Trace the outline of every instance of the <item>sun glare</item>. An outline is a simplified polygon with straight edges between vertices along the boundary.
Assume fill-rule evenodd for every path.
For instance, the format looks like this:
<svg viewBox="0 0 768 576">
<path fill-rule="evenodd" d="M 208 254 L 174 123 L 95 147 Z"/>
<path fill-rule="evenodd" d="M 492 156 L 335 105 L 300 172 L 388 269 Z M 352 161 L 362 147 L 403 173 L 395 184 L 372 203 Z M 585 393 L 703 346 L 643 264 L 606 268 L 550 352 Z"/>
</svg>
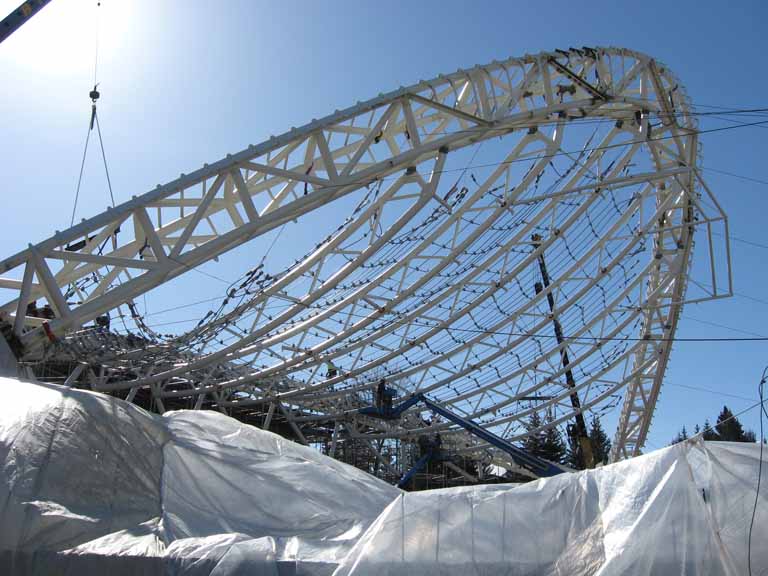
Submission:
<svg viewBox="0 0 768 576">
<path fill-rule="evenodd" d="M 98 34 L 99 63 L 106 63 L 113 57 L 121 42 L 129 20 L 126 16 L 131 2 L 122 0 L 53 0 L 3 43 L 3 57 L 7 58 L 20 68 L 30 69 L 52 75 L 66 75 L 93 68 Z M 20 0 L 0 2 L 3 17 L 20 4 Z"/>
</svg>

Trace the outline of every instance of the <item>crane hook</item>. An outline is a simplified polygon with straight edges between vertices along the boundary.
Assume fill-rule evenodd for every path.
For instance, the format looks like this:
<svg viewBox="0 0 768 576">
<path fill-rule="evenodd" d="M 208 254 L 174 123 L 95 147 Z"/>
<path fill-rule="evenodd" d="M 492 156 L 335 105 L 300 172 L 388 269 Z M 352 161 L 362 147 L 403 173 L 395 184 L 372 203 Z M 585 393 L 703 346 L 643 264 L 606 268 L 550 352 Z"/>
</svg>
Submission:
<svg viewBox="0 0 768 576">
<path fill-rule="evenodd" d="M 92 112 L 90 122 L 90 130 L 93 130 L 96 114 L 96 103 L 100 96 L 98 89 L 98 83 L 94 85 L 93 90 L 89 94 L 90 99 L 91 97 L 92 103 Z"/>
</svg>

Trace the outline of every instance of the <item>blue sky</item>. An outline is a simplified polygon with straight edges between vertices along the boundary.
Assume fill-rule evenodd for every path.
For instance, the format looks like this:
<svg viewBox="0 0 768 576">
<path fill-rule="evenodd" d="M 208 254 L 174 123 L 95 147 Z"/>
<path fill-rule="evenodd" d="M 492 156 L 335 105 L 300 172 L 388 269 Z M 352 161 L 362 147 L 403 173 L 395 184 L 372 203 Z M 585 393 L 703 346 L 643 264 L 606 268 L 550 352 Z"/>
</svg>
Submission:
<svg viewBox="0 0 768 576">
<path fill-rule="evenodd" d="M 99 55 L 100 115 L 116 198 L 121 202 L 220 157 L 385 91 L 460 68 L 547 49 L 603 45 L 624 46 L 649 53 L 667 64 L 680 77 L 695 104 L 739 108 L 768 107 L 764 30 L 768 9 L 763 2 L 589 2 L 386 2 L 232 1 L 174 0 L 102 0 Z M 55 0 L 0 47 L 0 157 L 2 161 L 2 215 L 0 235 L 3 257 L 68 226 L 90 107 L 87 95 L 93 83 L 95 0 Z M 768 185 L 709 171 L 706 178 L 729 216 L 732 236 L 764 247 L 734 240 L 732 250 L 736 298 L 690 306 L 684 310 L 679 337 L 768 335 L 768 294 L 765 289 L 768 240 L 763 237 Z M 649 448 L 666 444 L 680 427 L 714 419 L 725 402 L 736 413 L 757 400 L 757 380 L 768 359 L 768 343 L 682 343 L 676 343 L 649 440 Z M 750 127 L 703 136 L 704 166 L 768 181 L 764 141 L 767 127 Z M 188 273 L 183 292 L 164 290 L 150 296 L 149 311 L 220 294 L 221 284 L 200 274 Z M 77 219 L 102 211 L 109 204 L 99 156 L 90 149 Z M 243 272 L 242 261 L 224 259 L 203 268 L 226 279 Z M 740 418 L 749 428 L 758 429 L 756 409 Z M 0 13 L 8 13 L 20 0 L 0 0 Z M 727 125 L 713 118 L 702 122 L 703 129 Z M 189 308 L 181 318 L 193 317 L 207 308 Z"/>
</svg>

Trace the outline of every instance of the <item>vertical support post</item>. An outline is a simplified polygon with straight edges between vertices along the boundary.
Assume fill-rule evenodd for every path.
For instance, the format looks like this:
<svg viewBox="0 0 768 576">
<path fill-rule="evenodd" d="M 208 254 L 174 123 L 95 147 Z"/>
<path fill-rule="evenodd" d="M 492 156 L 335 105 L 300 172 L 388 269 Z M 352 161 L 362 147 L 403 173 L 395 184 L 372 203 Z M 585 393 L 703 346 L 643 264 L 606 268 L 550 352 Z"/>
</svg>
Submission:
<svg viewBox="0 0 768 576">
<path fill-rule="evenodd" d="M 275 408 L 275 402 L 269 404 L 267 414 L 263 426 L 263 430 L 269 430 L 271 423 L 272 418 L 274 414 Z"/>
<path fill-rule="evenodd" d="M 216 391 L 215 391 L 210 394 L 216 405 L 217 410 L 223 414 L 228 416 L 229 415 L 226 409 L 222 404 L 222 401 L 225 400 L 224 394 Z"/>
<path fill-rule="evenodd" d="M 567 387 L 571 390 L 570 397 L 571 404 L 575 412 L 575 426 L 578 439 L 582 452 L 583 465 L 587 468 L 595 468 L 594 454 L 581 407 L 580 400 L 577 393 L 575 380 L 570 365 L 569 359 L 561 324 L 555 313 L 555 302 L 553 293 L 549 290 L 547 297 L 549 307 L 553 322 L 555 335 L 560 350 L 561 360 L 565 373 Z M 550 286 L 550 280 L 543 252 L 538 257 L 539 267 L 543 283 L 535 282 L 536 295 Z M 534 249 L 538 249 L 541 245 L 541 237 L 535 233 L 532 237 Z"/>
<path fill-rule="evenodd" d="M 335 456 L 337 445 L 338 435 L 340 431 L 340 422 L 336 421 L 334 426 L 334 430 L 332 436 L 331 445 L 329 455 L 331 458 L 335 458 Z"/>
<path fill-rule="evenodd" d="M 152 384 L 150 388 L 151 390 L 152 399 L 154 400 L 156 408 L 159 414 L 164 414 L 165 410 L 164 404 L 161 397 L 161 389 L 159 384 Z"/>
<path fill-rule="evenodd" d="M 378 475 L 379 466 L 382 461 L 383 463 L 383 458 L 381 452 L 384 443 L 384 439 L 382 437 L 377 443 L 375 450 L 376 456 L 373 473 L 374 477 Z"/>
</svg>

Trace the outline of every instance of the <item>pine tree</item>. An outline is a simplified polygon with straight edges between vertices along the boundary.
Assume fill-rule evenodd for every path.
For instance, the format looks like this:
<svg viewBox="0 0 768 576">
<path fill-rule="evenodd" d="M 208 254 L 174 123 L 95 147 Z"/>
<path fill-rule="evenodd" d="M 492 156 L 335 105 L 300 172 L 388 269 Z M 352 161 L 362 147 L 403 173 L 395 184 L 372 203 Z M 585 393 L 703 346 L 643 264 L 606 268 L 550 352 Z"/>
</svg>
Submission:
<svg viewBox="0 0 768 576">
<path fill-rule="evenodd" d="M 741 423 L 725 405 L 717 418 L 717 422 L 715 426 L 720 440 L 724 441 L 741 442 L 745 442 L 749 441 Z"/>
<path fill-rule="evenodd" d="M 562 463 L 565 458 L 566 449 L 559 430 L 554 426 L 542 431 L 540 430 L 529 435 L 524 441 L 523 445 L 526 451 L 533 455 L 558 463 Z M 544 421 L 538 413 L 534 412 L 529 418 L 526 428 L 530 433 L 553 421 L 554 417 L 549 413 Z"/>
<path fill-rule="evenodd" d="M 709 441 L 715 441 L 720 440 L 718 433 L 711 426 L 707 418 L 704 423 L 702 436 L 704 440 Z"/>
<path fill-rule="evenodd" d="M 680 431 L 672 441 L 670 445 L 673 445 L 686 440 L 689 438 L 687 431 L 685 426 L 684 425 Z"/>
<path fill-rule="evenodd" d="M 566 429 L 567 433 L 567 449 L 564 463 L 568 466 L 576 470 L 584 469 L 584 462 L 582 449 L 577 430 L 575 424 L 569 424 Z"/>
<path fill-rule="evenodd" d="M 604 430 L 597 415 L 593 415 L 590 424 L 589 436 L 591 441 L 595 464 L 602 463 L 607 465 L 610 454 L 611 448 L 611 442 Z"/>
<path fill-rule="evenodd" d="M 552 462 L 559 463 L 563 463 L 566 455 L 566 448 L 559 430 L 556 426 L 552 426 L 544 431 L 542 439 L 540 456 Z M 554 415 L 551 413 L 547 415 L 546 423 L 551 424 L 554 420 Z"/>
<path fill-rule="evenodd" d="M 526 437 L 523 443 L 524 448 L 529 454 L 537 455 L 541 452 L 542 435 L 540 431 L 538 431 Z M 531 432 L 538 429 L 542 426 L 542 422 L 541 418 L 537 412 L 533 412 L 530 416 L 528 422 L 525 426 L 528 432 Z"/>
</svg>

